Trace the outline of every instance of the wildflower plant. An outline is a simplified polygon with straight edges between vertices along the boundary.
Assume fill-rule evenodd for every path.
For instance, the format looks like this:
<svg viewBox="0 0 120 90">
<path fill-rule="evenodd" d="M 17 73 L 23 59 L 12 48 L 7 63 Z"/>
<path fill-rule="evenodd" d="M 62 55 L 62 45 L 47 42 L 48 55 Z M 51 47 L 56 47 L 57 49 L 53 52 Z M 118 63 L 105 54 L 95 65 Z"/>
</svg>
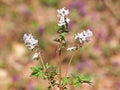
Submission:
<svg viewBox="0 0 120 90">
<path fill-rule="evenodd" d="M 49 86 L 48 87 L 49 90 L 57 90 L 54 88 L 59 88 L 59 90 L 66 90 L 70 87 L 67 86 L 71 85 L 75 87 L 77 87 L 81 85 L 82 83 L 86 83 L 90 84 L 91 82 L 90 77 L 86 75 L 79 75 L 81 74 L 73 75 L 74 74 L 68 76 L 68 70 L 72 61 L 73 56 L 71 56 L 71 57 L 68 64 L 66 71 L 65 76 L 62 76 L 62 72 L 61 67 L 62 67 L 61 60 L 59 60 L 59 65 L 58 67 L 48 64 L 50 63 L 45 63 L 42 58 L 40 48 L 38 46 L 38 40 L 36 40 L 32 34 L 24 34 L 23 38 L 24 42 L 28 48 L 34 52 L 34 54 L 32 58 L 34 60 L 38 60 L 40 61 L 40 65 L 36 66 L 31 68 L 32 71 L 31 76 L 34 76 L 39 78 L 43 78 L 43 79 L 48 81 Z M 61 59 L 61 54 L 63 50 L 71 51 L 75 51 L 79 49 L 84 43 L 88 42 L 93 35 L 92 31 L 89 29 L 86 30 L 80 33 L 76 33 L 74 36 L 75 42 L 74 46 L 70 47 L 67 46 L 67 44 L 66 35 L 67 35 L 69 31 L 68 28 L 68 24 L 70 23 L 70 19 L 68 18 L 69 12 L 69 10 L 62 8 L 57 10 L 59 20 L 58 24 L 59 28 L 57 31 L 58 35 L 59 36 L 54 39 L 55 42 L 58 42 L 58 46 L 57 51 L 59 59 Z"/>
</svg>

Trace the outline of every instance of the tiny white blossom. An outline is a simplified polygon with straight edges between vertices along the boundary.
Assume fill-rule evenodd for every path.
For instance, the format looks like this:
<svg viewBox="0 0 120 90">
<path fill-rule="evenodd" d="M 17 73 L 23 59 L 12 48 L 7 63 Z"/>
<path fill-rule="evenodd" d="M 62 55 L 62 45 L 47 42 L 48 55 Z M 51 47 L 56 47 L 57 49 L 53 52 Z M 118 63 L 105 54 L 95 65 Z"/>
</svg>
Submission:
<svg viewBox="0 0 120 90">
<path fill-rule="evenodd" d="M 34 39 L 35 38 L 31 35 L 33 34 L 27 34 L 29 35 L 25 34 L 24 34 L 23 38 L 24 42 L 26 45 L 30 50 L 34 49 L 38 44 L 38 40 Z"/>
<path fill-rule="evenodd" d="M 57 17 L 58 15 L 59 19 L 58 26 L 60 26 L 67 25 L 65 24 L 70 22 L 70 19 L 67 17 L 69 13 L 69 10 L 65 10 L 65 8 L 61 8 L 63 9 L 59 9 L 57 10 L 58 14 Z"/>
<path fill-rule="evenodd" d="M 68 24 L 70 21 L 70 20 L 67 16 L 66 21 Z"/>
<path fill-rule="evenodd" d="M 84 31 L 85 36 L 89 38 L 93 36 L 93 32 L 89 29 L 87 29 L 85 33 Z"/>
<path fill-rule="evenodd" d="M 63 17 L 67 16 L 69 14 L 69 10 L 65 10 L 65 8 L 61 8 L 63 9 L 59 9 L 57 10 L 58 14 L 57 16 L 60 17 L 62 16 Z"/>
<path fill-rule="evenodd" d="M 75 39 L 78 40 L 79 40 L 80 44 L 83 44 L 84 42 L 88 42 L 93 35 L 93 32 L 90 30 L 88 29 L 80 33 L 78 33 L 75 35 Z"/>
<path fill-rule="evenodd" d="M 65 18 L 63 17 L 61 17 L 59 21 L 58 26 L 61 26 L 67 24 L 65 22 Z"/>
<path fill-rule="evenodd" d="M 75 47 L 70 47 L 66 49 L 69 51 L 77 50 L 75 49 L 78 47 L 73 46 Z"/>
<path fill-rule="evenodd" d="M 35 52 L 32 58 L 32 60 L 38 59 L 40 52 L 36 52 L 36 54 Z"/>
</svg>

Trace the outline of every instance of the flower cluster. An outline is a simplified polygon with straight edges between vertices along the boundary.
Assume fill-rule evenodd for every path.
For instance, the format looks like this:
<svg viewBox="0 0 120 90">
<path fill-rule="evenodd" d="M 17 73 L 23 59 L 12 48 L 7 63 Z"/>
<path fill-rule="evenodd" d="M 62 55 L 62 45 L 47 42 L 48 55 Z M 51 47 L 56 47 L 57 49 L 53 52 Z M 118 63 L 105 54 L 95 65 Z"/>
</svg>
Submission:
<svg viewBox="0 0 120 90">
<path fill-rule="evenodd" d="M 93 32 L 90 30 L 88 29 L 80 33 L 75 34 L 75 40 L 77 41 L 82 45 L 86 42 L 90 41 L 90 39 L 93 35 Z M 74 47 L 69 47 L 68 46 L 67 51 L 73 51 L 78 49 L 78 47 L 76 46 L 72 46 Z"/>
<path fill-rule="evenodd" d="M 29 35 L 25 34 L 24 34 L 23 38 L 24 42 L 29 49 L 32 50 L 38 45 L 38 40 L 35 39 L 32 35 L 33 34 L 27 34 Z M 32 58 L 33 60 L 38 59 L 38 57 L 40 53 L 41 52 L 35 52 Z"/>
<path fill-rule="evenodd" d="M 24 34 L 23 38 L 24 42 L 26 45 L 30 50 L 34 49 L 38 44 L 38 40 L 35 39 L 32 35 L 33 34 L 26 35 L 28 34 Z"/>
<path fill-rule="evenodd" d="M 88 29 L 80 33 L 75 34 L 75 39 L 79 41 L 80 44 L 85 44 L 83 43 L 88 42 L 93 35 L 93 32 L 90 30 Z"/>
<path fill-rule="evenodd" d="M 70 21 L 71 20 L 67 17 L 69 13 L 69 10 L 65 10 L 65 8 L 61 8 L 63 9 L 59 9 L 57 10 L 58 14 L 57 16 L 59 17 L 59 21 L 58 26 L 62 26 L 68 24 Z"/>
</svg>

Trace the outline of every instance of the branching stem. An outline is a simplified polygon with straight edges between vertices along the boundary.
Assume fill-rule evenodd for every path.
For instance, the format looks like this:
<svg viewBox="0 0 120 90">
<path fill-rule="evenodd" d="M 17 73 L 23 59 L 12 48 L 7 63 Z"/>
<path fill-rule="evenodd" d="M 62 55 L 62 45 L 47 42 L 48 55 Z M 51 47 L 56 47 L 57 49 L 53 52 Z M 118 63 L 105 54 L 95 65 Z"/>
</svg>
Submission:
<svg viewBox="0 0 120 90">
<path fill-rule="evenodd" d="M 39 58 L 41 59 L 39 59 L 42 64 L 43 68 L 44 68 L 44 72 L 46 72 L 46 68 L 43 60 L 41 54 L 39 54 Z M 52 89 L 53 90 L 54 90 L 54 89 L 49 79 L 48 80 L 48 81 Z"/>
</svg>

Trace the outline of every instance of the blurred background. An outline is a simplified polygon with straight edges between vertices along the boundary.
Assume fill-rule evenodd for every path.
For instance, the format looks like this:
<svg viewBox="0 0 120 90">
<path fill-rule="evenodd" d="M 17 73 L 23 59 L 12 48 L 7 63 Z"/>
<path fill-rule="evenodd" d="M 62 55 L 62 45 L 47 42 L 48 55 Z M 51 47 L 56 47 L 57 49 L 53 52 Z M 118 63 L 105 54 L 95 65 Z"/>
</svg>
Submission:
<svg viewBox="0 0 120 90">
<path fill-rule="evenodd" d="M 57 43 L 53 41 L 57 34 L 56 32 L 58 27 L 57 26 L 58 21 L 56 9 L 60 8 L 65 7 L 70 10 L 69 16 L 71 20 L 69 27 L 69 31 L 68 37 L 73 36 L 76 32 L 80 32 L 88 28 L 92 30 L 94 34 L 94 36 L 89 43 L 85 44 L 79 51 L 74 53 L 65 51 L 62 56 L 62 64 L 65 69 L 71 55 L 74 54 L 73 60 L 71 65 L 69 73 L 74 73 L 89 74 L 91 77 L 93 86 L 86 84 L 81 85 L 79 88 L 73 90 L 120 90 L 120 0 L 0 0 L 0 90 L 47 90 L 47 83 L 43 80 L 32 77 L 30 77 L 31 72 L 30 67 L 37 65 L 39 61 L 34 61 L 31 59 L 33 54 L 24 44 L 23 39 L 23 33 L 32 33 L 35 38 L 39 40 L 39 46 L 43 52 L 42 55 L 44 61 L 52 64 L 53 65 L 57 65 L 56 50 Z M 70 38 L 67 40 L 70 41 Z M 63 72 L 64 74 L 64 69 Z"/>
</svg>

